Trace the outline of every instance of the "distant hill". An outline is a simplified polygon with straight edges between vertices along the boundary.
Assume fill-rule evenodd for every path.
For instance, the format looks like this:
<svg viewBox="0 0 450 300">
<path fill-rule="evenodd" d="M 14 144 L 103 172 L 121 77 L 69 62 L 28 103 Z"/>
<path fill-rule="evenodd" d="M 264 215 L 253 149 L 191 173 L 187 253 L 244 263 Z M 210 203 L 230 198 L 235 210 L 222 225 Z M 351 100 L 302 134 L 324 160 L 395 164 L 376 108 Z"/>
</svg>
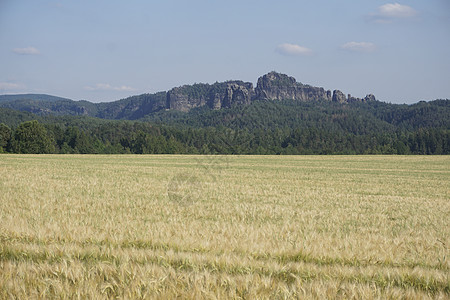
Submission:
<svg viewBox="0 0 450 300">
<path fill-rule="evenodd" d="M 11 95 L 7 94 L 9 95 L 0 95 L 0 102 L 10 102 L 20 100 L 30 100 L 42 102 L 48 102 L 65 101 L 70 100 L 70 99 L 59 97 L 43 94 L 15 94 Z"/>
<path fill-rule="evenodd" d="M 20 95 L 4 95 L 0 96 L 0 107 L 8 108 L 33 113 L 39 115 L 95 115 L 97 110 L 97 105 L 88 101 L 75 101 L 64 98 L 41 94 L 24 94 Z"/>
</svg>

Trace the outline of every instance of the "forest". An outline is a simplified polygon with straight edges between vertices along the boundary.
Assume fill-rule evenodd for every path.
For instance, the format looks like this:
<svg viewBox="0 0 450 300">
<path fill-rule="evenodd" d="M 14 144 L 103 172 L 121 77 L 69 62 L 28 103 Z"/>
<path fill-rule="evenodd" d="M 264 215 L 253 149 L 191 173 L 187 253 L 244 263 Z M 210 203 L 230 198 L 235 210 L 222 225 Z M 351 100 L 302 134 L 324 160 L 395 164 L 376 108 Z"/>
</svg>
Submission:
<svg viewBox="0 0 450 300">
<path fill-rule="evenodd" d="M 0 152 L 13 153 L 58 153 L 103 154 L 274 154 L 278 155 L 315 154 L 450 154 L 450 100 L 438 100 L 410 105 L 396 105 L 378 101 L 344 104 L 322 101 L 312 102 L 259 100 L 245 106 L 237 106 L 225 109 L 215 110 L 205 107 L 196 108 L 186 112 L 163 110 L 147 115 L 137 120 L 111 120 L 86 116 L 52 115 L 41 115 L 0 107 Z"/>
</svg>

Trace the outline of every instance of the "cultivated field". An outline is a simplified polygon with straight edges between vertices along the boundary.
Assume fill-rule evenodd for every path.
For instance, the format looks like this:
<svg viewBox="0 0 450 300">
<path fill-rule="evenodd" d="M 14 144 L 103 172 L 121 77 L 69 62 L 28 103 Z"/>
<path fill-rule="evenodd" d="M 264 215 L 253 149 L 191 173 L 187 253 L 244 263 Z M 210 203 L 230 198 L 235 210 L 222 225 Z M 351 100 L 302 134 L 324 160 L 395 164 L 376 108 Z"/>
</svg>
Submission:
<svg viewBox="0 0 450 300">
<path fill-rule="evenodd" d="M 365 298 L 450 299 L 450 156 L 164 156 L 0 155 L 0 299 L 55 298 L 246 298 Z"/>
</svg>

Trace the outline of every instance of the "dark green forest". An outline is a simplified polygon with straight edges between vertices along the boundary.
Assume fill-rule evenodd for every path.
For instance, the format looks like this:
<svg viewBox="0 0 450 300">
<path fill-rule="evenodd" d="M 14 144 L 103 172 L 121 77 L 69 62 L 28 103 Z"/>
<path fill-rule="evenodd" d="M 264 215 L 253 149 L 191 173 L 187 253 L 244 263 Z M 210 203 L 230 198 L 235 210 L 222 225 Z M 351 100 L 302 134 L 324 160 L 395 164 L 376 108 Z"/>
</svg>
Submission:
<svg viewBox="0 0 450 300">
<path fill-rule="evenodd" d="M 42 153 L 119 154 L 123 153 L 142 154 L 428 154 L 450 154 L 450 100 L 439 100 L 408 105 L 398 105 L 376 101 L 341 104 L 327 101 L 306 102 L 287 100 L 282 101 L 258 100 L 248 105 L 216 110 L 205 107 L 196 108 L 186 112 L 162 109 L 133 120 L 115 120 L 83 116 L 44 114 L 35 114 L 8 108 L 0 108 L 0 152 L 13 153 Z"/>
</svg>

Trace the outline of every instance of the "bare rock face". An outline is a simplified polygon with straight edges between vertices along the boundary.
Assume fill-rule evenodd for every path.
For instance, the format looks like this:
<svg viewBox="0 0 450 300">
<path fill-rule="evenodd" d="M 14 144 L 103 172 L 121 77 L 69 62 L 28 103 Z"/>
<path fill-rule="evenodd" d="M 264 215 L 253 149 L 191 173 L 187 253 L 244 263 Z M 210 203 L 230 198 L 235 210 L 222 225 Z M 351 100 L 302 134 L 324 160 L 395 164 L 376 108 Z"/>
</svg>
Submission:
<svg viewBox="0 0 450 300">
<path fill-rule="evenodd" d="M 213 92 L 210 99 L 210 103 L 207 105 L 213 109 L 218 110 L 216 109 L 221 109 L 222 107 L 223 94 L 218 92 Z"/>
<path fill-rule="evenodd" d="M 365 102 L 376 101 L 376 99 L 374 95 L 373 94 L 369 94 L 362 100 Z"/>
<path fill-rule="evenodd" d="M 166 106 L 167 109 L 172 109 L 186 112 L 193 108 L 203 106 L 207 103 L 207 97 L 204 93 L 198 92 L 204 88 L 208 85 L 202 84 L 198 84 L 192 86 L 186 85 L 179 87 L 174 88 L 167 93 L 167 97 Z"/>
<path fill-rule="evenodd" d="M 348 103 L 361 102 L 365 102 L 374 101 L 376 100 L 374 95 L 370 94 L 363 98 L 364 99 L 353 97 L 349 94 L 348 95 L 347 101 Z"/>
<path fill-rule="evenodd" d="M 257 84 L 255 92 L 256 92 L 256 98 L 261 99 L 281 100 L 284 99 L 292 99 L 295 95 L 295 91 L 297 86 L 295 78 L 287 76 L 288 75 L 271 72 L 259 78 Z"/>
<path fill-rule="evenodd" d="M 212 85 L 206 84 L 201 84 L 187 85 L 170 90 L 167 94 L 166 109 L 172 109 L 186 112 L 193 108 L 200 107 L 206 105 L 213 109 L 228 108 L 237 105 L 246 105 L 251 103 L 254 93 L 253 84 L 240 81 L 227 81 L 229 82 L 217 83 Z"/>
<path fill-rule="evenodd" d="M 346 103 L 347 101 L 347 99 L 344 93 L 339 90 L 334 90 L 333 92 L 332 101 L 335 102 L 342 103 Z"/>
<path fill-rule="evenodd" d="M 293 77 L 275 72 L 271 72 L 258 79 L 257 86 L 255 92 L 257 99 L 282 100 L 287 99 L 301 101 L 324 100 L 331 100 L 331 91 L 326 91 L 322 88 L 305 85 L 298 82 Z"/>
<path fill-rule="evenodd" d="M 221 102 L 221 108 L 227 108 L 231 107 L 235 105 L 247 105 L 251 103 L 254 94 L 253 85 L 250 83 L 227 82 L 226 92 Z"/>
<path fill-rule="evenodd" d="M 347 101 L 349 103 L 357 102 L 361 102 L 363 101 L 359 98 L 357 98 L 350 95 L 352 94 L 348 94 Z"/>
</svg>

